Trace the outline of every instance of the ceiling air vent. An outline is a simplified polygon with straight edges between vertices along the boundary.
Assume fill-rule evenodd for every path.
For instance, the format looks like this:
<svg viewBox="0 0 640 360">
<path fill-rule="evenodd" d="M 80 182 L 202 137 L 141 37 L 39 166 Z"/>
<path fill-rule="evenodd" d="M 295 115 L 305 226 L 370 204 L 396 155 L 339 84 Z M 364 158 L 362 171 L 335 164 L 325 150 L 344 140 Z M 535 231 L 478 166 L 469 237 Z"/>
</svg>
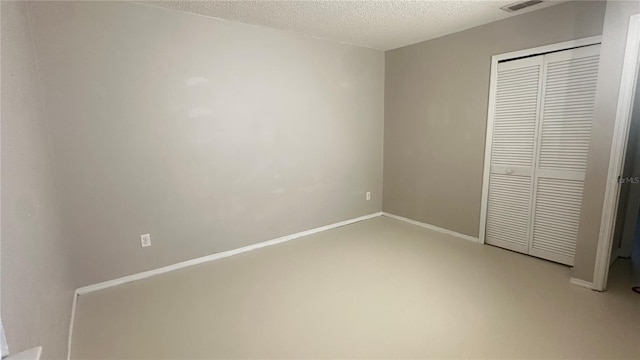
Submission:
<svg viewBox="0 0 640 360">
<path fill-rule="evenodd" d="M 501 7 L 502 10 L 509 12 L 514 12 L 540 3 L 544 1 L 542 0 L 523 0 Z"/>
</svg>

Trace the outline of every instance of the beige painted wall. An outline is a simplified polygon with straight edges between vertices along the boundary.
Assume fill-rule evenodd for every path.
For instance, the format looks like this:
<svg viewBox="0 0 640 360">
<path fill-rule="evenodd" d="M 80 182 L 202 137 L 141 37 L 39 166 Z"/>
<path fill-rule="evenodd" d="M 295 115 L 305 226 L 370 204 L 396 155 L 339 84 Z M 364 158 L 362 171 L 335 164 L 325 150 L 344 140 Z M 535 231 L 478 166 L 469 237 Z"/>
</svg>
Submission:
<svg viewBox="0 0 640 360">
<path fill-rule="evenodd" d="M 603 2 L 580 2 L 567 3 L 488 24 L 386 53 L 384 169 L 384 211 L 473 236 L 478 237 L 491 56 L 498 54 L 601 34 L 605 6 Z"/>
<path fill-rule="evenodd" d="M 608 171 L 609 161 L 618 97 L 629 18 L 632 15 L 640 13 L 640 1 L 609 1 L 606 8 L 599 68 L 594 119 L 585 179 L 585 194 L 582 206 L 582 214 L 579 229 L 579 235 L 573 272 L 573 277 L 592 282 L 600 227 Z"/>
<path fill-rule="evenodd" d="M 51 133 L 58 182 L 68 223 L 76 286 L 85 285 L 143 271 L 380 211 L 382 207 L 382 159 L 384 88 L 384 53 L 263 28 L 129 3 L 111 2 L 29 3 L 46 108 L 52 124 Z M 139 234 L 151 233 L 152 247 L 141 249 Z M 365 191 L 372 191 L 372 201 L 365 201 Z"/>
<path fill-rule="evenodd" d="M 2 134 L 1 145 L 1 221 L 2 253 L 0 258 L 2 318 L 11 352 L 16 352 L 43 344 L 43 357 L 61 359 L 66 356 L 67 331 L 70 317 L 73 289 L 67 258 L 69 247 L 63 231 L 51 162 L 50 146 L 38 83 L 36 66 L 28 23 L 26 3 L 1 1 L 2 64 L 1 119 Z"/>
</svg>

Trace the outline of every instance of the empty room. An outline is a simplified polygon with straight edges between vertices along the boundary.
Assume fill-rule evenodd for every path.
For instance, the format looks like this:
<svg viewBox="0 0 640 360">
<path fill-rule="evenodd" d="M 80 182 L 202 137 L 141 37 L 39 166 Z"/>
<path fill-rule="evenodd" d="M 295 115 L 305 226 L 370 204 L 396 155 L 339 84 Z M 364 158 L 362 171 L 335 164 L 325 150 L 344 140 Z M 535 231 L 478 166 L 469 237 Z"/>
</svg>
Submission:
<svg viewBox="0 0 640 360">
<path fill-rule="evenodd" d="M 3 360 L 72 359 L 443 359 L 640 359 L 640 88 L 640 1 L 461 0 L 445 1 L 4 1 L 0 1 L 0 341 Z"/>
</svg>

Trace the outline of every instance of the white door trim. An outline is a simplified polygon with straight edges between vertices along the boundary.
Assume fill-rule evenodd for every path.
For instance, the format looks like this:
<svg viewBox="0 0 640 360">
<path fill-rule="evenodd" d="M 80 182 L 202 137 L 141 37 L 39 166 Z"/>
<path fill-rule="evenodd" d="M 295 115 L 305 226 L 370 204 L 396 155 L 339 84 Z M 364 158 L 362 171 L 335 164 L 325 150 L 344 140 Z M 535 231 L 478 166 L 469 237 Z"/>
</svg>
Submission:
<svg viewBox="0 0 640 360">
<path fill-rule="evenodd" d="M 606 289 L 609 266 L 609 259 L 611 254 L 612 240 L 620 187 L 618 181 L 610 181 L 621 175 L 626 148 L 635 91 L 635 87 L 640 61 L 640 14 L 630 16 L 629 27 L 625 51 L 613 136 L 602 216 L 593 278 L 593 290 L 602 291 Z"/>
<path fill-rule="evenodd" d="M 485 146 L 485 155 L 484 160 L 480 218 L 479 237 L 479 243 L 484 244 L 485 240 L 485 235 L 487 215 L 489 181 L 491 166 L 490 166 L 493 137 L 495 95 L 497 75 L 497 68 L 500 61 L 564 50 L 584 46 L 599 44 L 601 41 L 601 36 L 595 36 L 586 38 L 579 39 L 518 51 L 495 55 L 491 59 L 490 85 Z"/>
</svg>

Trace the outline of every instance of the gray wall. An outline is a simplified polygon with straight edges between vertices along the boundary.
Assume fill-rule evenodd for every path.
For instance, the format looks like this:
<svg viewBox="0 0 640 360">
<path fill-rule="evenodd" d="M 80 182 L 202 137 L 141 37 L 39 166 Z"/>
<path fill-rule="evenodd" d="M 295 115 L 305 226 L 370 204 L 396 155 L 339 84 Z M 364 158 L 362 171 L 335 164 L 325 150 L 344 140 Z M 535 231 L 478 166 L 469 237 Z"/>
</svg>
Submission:
<svg viewBox="0 0 640 360">
<path fill-rule="evenodd" d="M 64 235 L 54 182 L 46 122 L 42 106 L 35 61 L 28 23 L 26 4 L 2 1 L 1 28 L 2 41 L 1 124 L 2 129 L 1 148 L 1 227 L 2 249 L 0 260 L 2 317 L 10 348 L 14 353 L 38 345 L 44 345 L 44 358 L 64 358 L 66 354 L 67 331 L 70 318 L 73 289 L 67 256 L 69 249 L 67 239 Z"/>
<path fill-rule="evenodd" d="M 613 127 L 616 115 L 617 102 L 629 21 L 631 15 L 640 13 L 640 1 L 609 1 L 606 8 L 597 86 L 595 112 L 586 172 L 583 203 L 575 261 L 573 273 L 573 277 L 587 281 L 593 281 L 593 275 L 606 185 L 613 132 Z"/>
<path fill-rule="evenodd" d="M 384 211 L 473 236 L 478 236 L 489 86 L 490 60 L 493 55 L 601 34 L 605 6 L 603 2 L 579 2 L 567 3 L 514 17 L 391 51 L 386 53 L 384 168 Z"/>
<path fill-rule="evenodd" d="M 138 4 L 113 2 L 29 3 L 45 103 L 50 122 L 56 173 L 72 246 L 71 251 L 76 286 L 86 285 L 254 243 L 382 210 L 382 154 L 384 103 L 384 53 L 253 26 L 160 9 Z M 141 249 L 139 234 L 151 233 L 152 247 Z M 365 191 L 372 191 L 372 201 L 365 201 Z"/>
</svg>

